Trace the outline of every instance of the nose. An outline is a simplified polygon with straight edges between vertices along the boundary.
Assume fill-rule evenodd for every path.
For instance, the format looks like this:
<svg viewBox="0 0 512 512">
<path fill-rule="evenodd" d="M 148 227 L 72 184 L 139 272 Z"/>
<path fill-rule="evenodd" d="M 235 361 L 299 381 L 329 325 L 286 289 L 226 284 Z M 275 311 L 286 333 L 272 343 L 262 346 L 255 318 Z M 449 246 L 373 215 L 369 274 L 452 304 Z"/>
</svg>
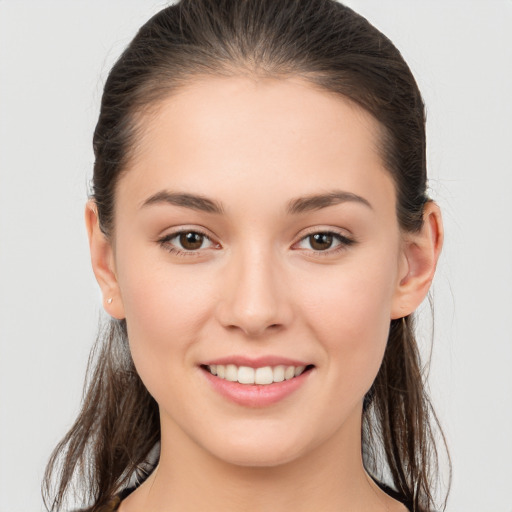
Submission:
<svg viewBox="0 0 512 512">
<path fill-rule="evenodd" d="M 288 295 L 288 291 L 281 267 L 270 250 L 257 248 L 247 248 L 231 258 L 228 268 L 224 274 L 223 289 L 217 308 L 217 315 L 220 322 L 225 328 L 242 331 L 247 337 L 255 338 L 260 337 L 270 331 L 276 331 L 284 328 L 291 322 L 292 310 Z"/>
</svg>

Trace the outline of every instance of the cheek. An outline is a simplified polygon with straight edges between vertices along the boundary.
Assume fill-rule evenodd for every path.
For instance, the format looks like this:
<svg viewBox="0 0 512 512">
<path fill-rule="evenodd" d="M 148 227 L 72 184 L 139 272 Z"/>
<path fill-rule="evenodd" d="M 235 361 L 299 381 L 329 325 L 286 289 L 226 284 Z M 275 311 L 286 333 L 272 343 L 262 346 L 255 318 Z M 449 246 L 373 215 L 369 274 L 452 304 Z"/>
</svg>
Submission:
<svg viewBox="0 0 512 512">
<path fill-rule="evenodd" d="M 348 330 L 353 333 L 355 338 L 359 338 L 356 334 L 365 332 L 373 326 L 383 323 L 389 325 L 392 301 L 394 292 L 395 270 L 391 265 L 371 268 L 365 265 L 353 265 L 327 272 L 322 275 L 316 275 L 314 284 L 302 288 L 299 292 L 306 309 L 310 314 L 312 322 L 317 317 L 319 326 L 324 325 L 326 329 L 338 328 L 344 331 Z"/>
<path fill-rule="evenodd" d="M 343 381 L 340 385 L 347 389 L 349 394 L 361 397 L 370 387 L 380 367 L 388 338 L 392 300 L 395 288 L 396 265 L 390 256 L 387 263 L 381 260 L 379 265 L 372 266 L 364 264 L 350 265 L 317 277 L 314 285 L 302 290 L 304 318 L 308 328 L 323 346 L 326 358 L 335 378 Z"/>
<path fill-rule="evenodd" d="M 187 361 L 188 349 L 197 338 L 202 326 L 209 318 L 210 301 L 212 296 L 211 281 L 191 272 L 185 266 L 173 267 L 160 255 L 151 260 L 151 252 L 144 251 L 138 254 L 136 250 L 130 250 L 128 259 L 118 258 L 118 277 L 125 313 L 132 357 L 138 372 L 145 384 L 153 395 L 158 394 L 158 385 L 179 377 L 181 369 L 191 362 Z"/>
<path fill-rule="evenodd" d="M 202 271 L 194 266 L 173 264 L 165 251 L 155 244 L 147 245 L 136 240 L 131 243 L 127 235 L 126 240 L 122 240 L 117 249 L 116 265 L 123 304 L 128 325 L 143 325 L 148 336 L 159 333 L 167 336 L 197 323 L 197 317 L 205 307 L 205 297 L 211 296 L 211 279 Z M 123 252 L 123 245 L 130 249 Z"/>
</svg>

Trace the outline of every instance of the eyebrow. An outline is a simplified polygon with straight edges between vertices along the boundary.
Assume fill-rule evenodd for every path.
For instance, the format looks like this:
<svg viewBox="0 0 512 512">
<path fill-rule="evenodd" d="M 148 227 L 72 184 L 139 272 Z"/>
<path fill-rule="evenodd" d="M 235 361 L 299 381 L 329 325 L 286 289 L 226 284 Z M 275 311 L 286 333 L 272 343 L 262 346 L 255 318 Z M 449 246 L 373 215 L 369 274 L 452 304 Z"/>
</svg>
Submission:
<svg viewBox="0 0 512 512">
<path fill-rule="evenodd" d="M 364 198 L 351 192 L 341 191 L 334 191 L 326 193 L 313 195 L 292 199 L 288 204 L 287 210 L 288 214 L 300 214 L 308 211 L 312 211 L 347 202 L 355 202 L 366 206 L 371 209 L 373 209 L 370 203 Z M 170 204 L 204 212 L 218 214 L 220 215 L 224 213 L 224 209 L 221 203 L 203 196 L 189 193 L 177 193 L 164 190 L 156 193 L 148 198 L 142 203 L 141 208 L 156 204 Z"/>
<path fill-rule="evenodd" d="M 353 193 L 344 191 L 333 191 L 322 194 L 317 194 L 298 198 L 290 201 L 287 210 L 289 214 L 297 214 L 309 211 L 317 210 L 331 206 L 347 202 L 355 202 L 364 205 L 369 208 L 373 209 L 369 201 L 362 197 Z"/>
<path fill-rule="evenodd" d="M 223 213 L 223 208 L 221 204 L 214 200 L 198 195 L 186 193 L 175 193 L 168 191 L 161 191 L 147 198 L 140 207 L 143 208 L 151 205 L 164 203 L 183 207 L 208 213 L 221 214 Z"/>
</svg>

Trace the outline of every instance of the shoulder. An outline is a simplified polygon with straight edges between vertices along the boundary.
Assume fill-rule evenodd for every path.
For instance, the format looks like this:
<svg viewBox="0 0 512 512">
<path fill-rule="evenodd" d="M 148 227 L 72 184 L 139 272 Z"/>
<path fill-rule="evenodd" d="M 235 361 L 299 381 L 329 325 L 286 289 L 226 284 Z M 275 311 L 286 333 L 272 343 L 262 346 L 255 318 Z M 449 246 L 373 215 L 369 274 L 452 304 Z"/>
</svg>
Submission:
<svg viewBox="0 0 512 512">
<path fill-rule="evenodd" d="M 111 499 L 104 505 L 97 510 L 97 512 L 112 512 L 117 511 L 122 500 L 122 496 L 118 495 Z"/>
<path fill-rule="evenodd" d="M 408 500 L 399 492 L 393 488 L 388 485 L 384 483 L 374 479 L 374 481 L 381 489 L 383 491 L 401 505 L 401 510 L 409 512 L 413 512 L 414 508 L 413 504 Z"/>
<path fill-rule="evenodd" d="M 122 501 L 137 488 L 135 487 L 128 487 L 121 491 L 113 497 L 106 499 L 102 504 L 96 504 L 92 506 L 71 511 L 72 512 L 116 512 L 119 508 Z"/>
</svg>

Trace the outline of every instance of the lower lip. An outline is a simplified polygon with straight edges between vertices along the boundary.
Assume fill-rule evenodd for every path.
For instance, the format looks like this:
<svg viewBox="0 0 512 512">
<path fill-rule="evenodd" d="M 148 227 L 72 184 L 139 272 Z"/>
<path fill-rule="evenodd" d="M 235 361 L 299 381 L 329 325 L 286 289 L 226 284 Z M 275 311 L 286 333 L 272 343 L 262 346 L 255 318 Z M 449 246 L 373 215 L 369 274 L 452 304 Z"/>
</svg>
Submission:
<svg viewBox="0 0 512 512">
<path fill-rule="evenodd" d="M 230 381 L 214 376 L 208 370 L 201 368 L 214 390 L 226 398 L 240 405 L 248 407 L 265 407 L 279 402 L 300 388 L 306 381 L 311 373 L 311 369 L 304 372 L 299 376 L 291 379 L 276 383 L 265 385 L 258 385 L 242 384 Z"/>
</svg>

